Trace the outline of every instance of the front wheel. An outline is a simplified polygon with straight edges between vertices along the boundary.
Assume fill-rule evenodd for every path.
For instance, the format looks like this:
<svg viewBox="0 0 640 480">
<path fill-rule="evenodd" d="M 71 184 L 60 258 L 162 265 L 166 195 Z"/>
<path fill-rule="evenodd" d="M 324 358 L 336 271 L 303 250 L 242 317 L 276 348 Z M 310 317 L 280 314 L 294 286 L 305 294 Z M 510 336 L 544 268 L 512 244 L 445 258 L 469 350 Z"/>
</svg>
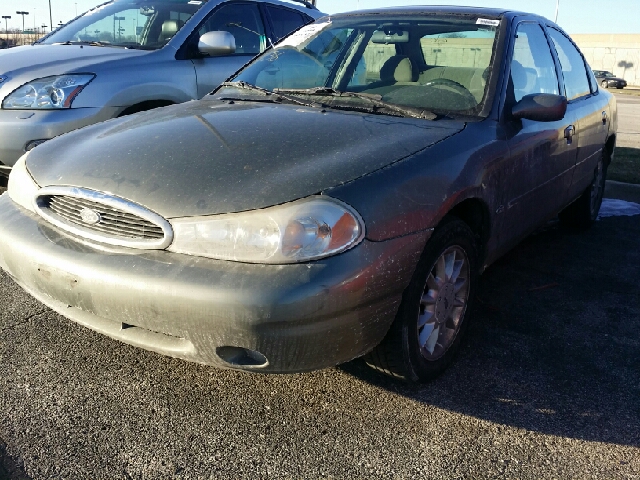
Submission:
<svg viewBox="0 0 640 480">
<path fill-rule="evenodd" d="M 466 223 L 454 218 L 448 218 L 436 230 L 427 244 L 411 281 L 404 293 L 401 305 L 392 326 L 381 344 L 365 357 L 365 361 L 372 367 L 390 375 L 412 382 L 423 382 L 435 378 L 450 364 L 456 354 L 468 323 L 467 317 L 470 311 L 478 276 L 478 251 L 476 237 Z"/>
</svg>

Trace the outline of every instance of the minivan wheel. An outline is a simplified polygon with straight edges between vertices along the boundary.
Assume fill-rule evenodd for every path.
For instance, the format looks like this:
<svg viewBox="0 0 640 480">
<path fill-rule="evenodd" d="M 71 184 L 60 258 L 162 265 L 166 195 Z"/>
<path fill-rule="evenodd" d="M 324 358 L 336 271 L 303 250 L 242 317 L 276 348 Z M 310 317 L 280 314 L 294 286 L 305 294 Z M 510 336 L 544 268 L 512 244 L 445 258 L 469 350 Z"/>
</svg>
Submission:
<svg viewBox="0 0 640 480">
<path fill-rule="evenodd" d="M 597 218 L 602 204 L 603 197 L 606 180 L 606 168 L 604 158 L 601 158 L 594 170 L 594 174 L 592 182 L 578 199 L 563 210 L 559 215 L 559 219 L 563 225 L 571 228 L 584 229 L 590 227 Z"/>
<path fill-rule="evenodd" d="M 476 237 L 466 223 L 454 218 L 448 218 L 436 230 L 427 244 L 411 281 L 404 293 L 402 302 L 393 324 L 381 344 L 363 358 L 374 368 L 392 376 L 411 382 L 423 382 L 435 378 L 450 364 L 457 352 L 468 323 L 467 317 L 470 311 L 478 276 L 478 251 Z"/>
</svg>

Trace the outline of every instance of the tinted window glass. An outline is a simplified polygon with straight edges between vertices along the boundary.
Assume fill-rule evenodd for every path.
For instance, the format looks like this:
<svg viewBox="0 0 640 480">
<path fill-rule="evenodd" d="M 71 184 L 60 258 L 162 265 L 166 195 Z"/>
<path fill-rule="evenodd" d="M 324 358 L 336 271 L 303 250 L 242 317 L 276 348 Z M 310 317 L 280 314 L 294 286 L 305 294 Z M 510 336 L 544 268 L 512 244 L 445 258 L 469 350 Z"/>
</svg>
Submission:
<svg viewBox="0 0 640 480">
<path fill-rule="evenodd" d="M 511 78 L 514 90 L 515 100 L 519 102 L 525 95 L 541 93 L 559 94 L 559 85 L 555 66 L 549 45 L 542 29 L 538 24 L 530 23 L 521 24 L 518 28 L 511 66 Z"/>
<path fill-rule="evenodd" d="M 266 6 L 270 16 L 275 38 L 274 41 L 277 41 L 284 37 L 293 31 L 296 30 L 307 22 L 305 18 L 300 14 L 298 12 L 287 9 L 275 7 L 268 5 Z"/>
<path fill-rule="evenodd" d="M 202 35 L 210 31 L 226 31 L 230 33 L 234 36 L 236 44 L 236 54 L 249 54 L 254 55 L 265 50 L 266 46 L 266 39 L 264 27 L 258 7 L 256 4 L 243 3 L 224 5 L 219 9 L 203 24 L 199 30 L 199 34 Z"/>
<path fill-rule="evenodd" d="M 589 94 L 591 90 L 584 61 L 580 53 L 569 39 L 562 33 L 550 27 L 549 31 L 558 55 L 561 65 L 563 73 L 566 92 L 568 100 L 572 100 Z"/>
</svg>

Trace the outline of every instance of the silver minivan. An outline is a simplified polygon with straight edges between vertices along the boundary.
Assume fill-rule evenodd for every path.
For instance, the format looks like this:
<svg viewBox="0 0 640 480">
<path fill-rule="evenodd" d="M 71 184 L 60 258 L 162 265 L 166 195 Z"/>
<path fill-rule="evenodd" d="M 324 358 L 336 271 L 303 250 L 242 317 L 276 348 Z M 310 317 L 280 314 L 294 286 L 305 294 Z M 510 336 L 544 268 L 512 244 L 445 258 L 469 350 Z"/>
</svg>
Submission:
<svg viewBox="0 0 640 480">
<path fill-rule="evenodd" d="M 0 51 L 0 173 L 7 173 L 21 155 L 47 140 L 80 127 L 124 115 L 203 97 L 255 56 L 292 31 L 323 15 L 311 3 L 300 0 L 112 0 L 89 11 L 34 44 Z"/>
</svg>

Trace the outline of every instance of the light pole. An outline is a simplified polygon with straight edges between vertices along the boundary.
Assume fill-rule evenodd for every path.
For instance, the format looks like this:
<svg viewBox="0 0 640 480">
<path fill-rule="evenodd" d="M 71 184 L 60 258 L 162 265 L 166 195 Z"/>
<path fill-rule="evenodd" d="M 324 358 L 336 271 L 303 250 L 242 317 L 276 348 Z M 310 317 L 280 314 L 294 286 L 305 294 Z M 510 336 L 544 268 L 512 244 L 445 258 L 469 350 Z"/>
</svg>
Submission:
<svg viewBox="0 0 640 480">
<path fill-rule="evenodd" d="M 117 20 L 118 22 L 118 30 L 120 30 L 121 25 L 120 23 L 121 21 L 126 19 L 125 17 L 121 16 L 115 16 L 114 14 L 113 37 L 113 42 L 116 42 L 116 28 L 115 24 Z"/>
<path fill-rule="evenodd" d="M 7 23 L 8 19 L 9 19 L 13 18 L 10 16 L 2 16 L 2 17 L 5 21 L 5 33 L 8 33 L 8 28 Z"/>
<path fill-rule="evenodd" d="M 24 33 L 25 28 L 24 25 L 24 16 L 29 14 L 29 12 L 23 11 L 16 11 L 16 14 L 21 15 L 22 15 L 23 23 L 23 27 L 22 32 Z"/>
<path fill-rule="evenodd" d="M 556 0 L 556 5 L 555 18 L 554 22 L 557 23 L 558 16 L 559 10 L 559 1 L 561 0 Z"/>
<path fill-rule="evenodd" d="M 49 0 L 49 4 L 50 18 L 50 31 L 53 31 L 52 11 L 51 6 L 51 0 Z"/>
</svg>

